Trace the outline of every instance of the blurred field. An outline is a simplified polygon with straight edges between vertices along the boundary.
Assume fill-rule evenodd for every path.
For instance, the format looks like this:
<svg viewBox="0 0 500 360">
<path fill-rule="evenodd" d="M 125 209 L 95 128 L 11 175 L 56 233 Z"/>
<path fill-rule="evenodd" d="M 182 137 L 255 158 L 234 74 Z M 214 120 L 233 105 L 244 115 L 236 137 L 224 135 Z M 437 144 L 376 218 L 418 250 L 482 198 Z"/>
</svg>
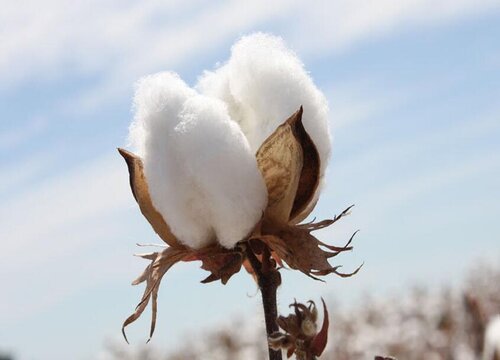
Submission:
<svg viewBox="0 0 500 360">
<path fill-rule="evenodd" d="M 459 288 L 444 288 L 438 291 L 421 288 L 414 288 L 402 296 L 383 299 L 364 298 L 360 304 L 347 308 L 339 308 L 330 302 L 330 338 L 328 350 L 320 359 L 349 360 L 373 359 L 375 355 L 390 355 L 402 360 L 467 360 L 482 359 L 485 329 L 490 319 L 500 312 L 500 267 L 482 266 L 472 270 Z M 106 346 L 103 358 L 110 360 L 120 359 L 129 360 L 178 360 L 183 359 L 252 360 L 264 359 L 266 355 L 264 338 L 257 336 L 259 329 L 248 331 L 248 325 L 236 323 L 231 328 L 215 329 L 209 334 L 194 333 L 186 339 L 186 345 L 176 353 L 162 354 L 151 345 L 145 346 L 135 353 L 127 352 L 127 347 L 113 343 Z"/>
</svg>

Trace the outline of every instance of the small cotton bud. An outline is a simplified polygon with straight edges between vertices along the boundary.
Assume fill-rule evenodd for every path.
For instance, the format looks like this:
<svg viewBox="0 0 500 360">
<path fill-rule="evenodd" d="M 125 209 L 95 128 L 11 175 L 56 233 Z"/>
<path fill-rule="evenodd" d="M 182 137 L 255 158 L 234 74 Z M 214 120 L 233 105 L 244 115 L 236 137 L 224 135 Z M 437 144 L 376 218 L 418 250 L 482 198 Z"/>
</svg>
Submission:
<svg viewBox="0 0 500 360">
<path fill-rule="evenodd" d="M 315 335 L 317 331 L 317 328 L 315 322 L 314 322 L 310 319 L 304 319 L 302 322 L 301 327 L 302 333 L 308 337 L 311 337 Z"/>
<path fill-rule="evenodd" d="M 308 301 L 309 305 L 310 316 L 311 316 L 313 322 L 317 322 L 318 312 L 314 302 L 312 301 Z"/>
</svg>

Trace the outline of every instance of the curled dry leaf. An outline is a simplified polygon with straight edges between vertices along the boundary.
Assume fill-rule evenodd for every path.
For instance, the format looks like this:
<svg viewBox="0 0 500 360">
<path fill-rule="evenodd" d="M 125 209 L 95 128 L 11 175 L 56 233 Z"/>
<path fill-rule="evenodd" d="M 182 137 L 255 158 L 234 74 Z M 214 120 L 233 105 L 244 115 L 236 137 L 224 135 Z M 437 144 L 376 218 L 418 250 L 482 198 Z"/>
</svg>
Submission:
<svg viewBox="0 0 500 360">
<path fill-rule="evenodd" d="M 146 287 L 142 298 L 140 302 L 137 306 L 133 314 L 128 317 L 123 324 L 122 328 L 122 332 L 125 339 L 128 342 L 125 332 L 125 327 L 139 318 L 147 306 L 152 297 L 152 317 L 150 333 L 150 338 L 152 337 L 155 328 L 157 311 L 157 296 L 161 279 L 171 266 L 180 261 L 189 254 L 185 248 L 170 247 L 162 251 L 153 254 L 149 254 L 148 258 L 152 258 L 152 262 L 146 269 L 133 283 L 135 285 L 146 281 Z"/>
<path fill-rule="evenodd" d="M 201 282 L 206 283 L 219 280 L 224 284 L 244 266 L 251 274 L 253 265 L 249 262 L 248 252 L 252 253 L 257 261 L 262 263 L 262 270 L 273 270 L 265 268 L 287 265 L 315 279 L 333 273 L 342 277 L 352 276 L 358 272 L 361 266 L 351 273 L 338 272 L 339 266 L 330 266 L 329 259 L 352 249 L 350 245 L 354 234 L 346 245 L 341 247 L 325 244 L 312 235 L 313 231 L 330 226 L 349 213 L 350 207 L 332 219 L 302 224 L 296 224 L 309 215 L 317 200 L 317 194 L 320 175 L 320 159 L 317 149 L 302 124 L 302 106 L 267 138 L 256 154 L 256 160 L 268 190 L 268 205 L 261 220 L 256 224 L 253 231 L 232 249 L 226 249 L 215 243 L 201 249 L 192 249 L 180 244 L 165 220 L 155 207 L 150 196 L 141 158 L 123 149 L 118 149 L 128 166 L 132 191 L 141 211 L 158 235 L 170 246 L 161 251 L 140 255 L 151 262 L 133 284 L 146 283 L 146 288 L 143 296 L 135 311 L 123 324 L 123 329 L 138 318 L 151 300 L 153 311 L 150 336 L 153 334 L 156 321 L 158 291 L 161 279 L 171 266 L 180 261 L 201 261 L 203 269 L 209 271 L 210 275 Z M 297 331 L 308 331 L 303 329 L 295 330 L 289 320 L 282 320 L 282 324 L 296 335 Z M 315 353 L 321 353 L 321 347 L 324 340 L 318 339 L 315 346 Z M 306 311 L 297 305 L 297 311 Z"/>
<path fill-rule="evenodd" d="M 152 301 L 152 318 L 150 334 L 150 339 L 154 332 L 156 322 L 157 308 L 157 299 L 160 282 L 167 271 L 176 263 L 180 261 L 194 261 L 198 260 L 202 262 L 202 268 L 212 273 L 207 278 L 201 281 L 204 283 L 220 280 L 225 285 L 230 277 L 239 271 L 242 265 L 243 259 L 243 253 L 240 247 L 230 250 L 215 245 L 197 250 L 190 249 L 182 246 L 174 247 L 169 247 L 160 252 L 137 255 L 151 261 L 144 271 L 132 284 L 137 285 L 146 281 L 146 288 L 142 297 L 133 314 L 126 319 L 122 327 L 122 332 L 128 343 L 124 328 L 138 319 L 148 305 L 150 298 Z"/>
<path fill-rule="evenodd" d="M 285 224 L 269 223 L 267 230 L 271 235 L 262 235 L 257 237 L 270 248 L 293 269 L 299 270 L 305 274 L 316 279 L 316 276 L 322 276 L 334 273 L 343 277 L 348 277 L 354 275 L 360 270 L 361 266 L 351 273 L 342 273 L 338 271 L 340 266 L 331 266 L 328 259 L 338 255 L 343 252 L 351 250 L 350 242 L 353 240 L 353 236 L 345 246 L 339 247 L 328 245 L 320 241 L 310 233 L 317 228 L 313 224 L 306 228 Z M 321 228 L 324 225 L 320 224 Z"/>
</svg>

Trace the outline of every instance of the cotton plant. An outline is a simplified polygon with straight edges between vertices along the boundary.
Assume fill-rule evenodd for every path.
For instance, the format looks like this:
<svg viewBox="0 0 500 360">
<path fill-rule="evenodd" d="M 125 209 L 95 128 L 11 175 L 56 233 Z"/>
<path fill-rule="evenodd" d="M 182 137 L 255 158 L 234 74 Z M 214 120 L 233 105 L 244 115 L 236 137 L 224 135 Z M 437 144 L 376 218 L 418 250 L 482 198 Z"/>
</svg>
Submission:
<svg viewBox="0 0 500 360">
<path fill-rule="evenodd" d="M 257 33 L 240 39 L 232 48 L 229 60 L 221 67 L 204 73 L 192 89 L 176 73 L 164 72 L 148 76 L 138 82 L 134 100 L 135 115 L 130 130 L 131 150 L 119 149 L 128 166 L 132 191 L 142 213 L 167 246 L 160 251 L 138 255 L 151 262 L 133 284 L 147 283 L 144 293 L 134 313 L 124 322 L 122 330 L 139 317 L 151 300 L 152 306 L 151 337 L 155 329 L 158 291 L 162 277 L 176 263 L 182 261 L 201 261 L 201 267 L 210 273 L 203 283 L 220 280 L 224 284 L 243 267 L 256 279 L 262 294 L 268 336 L 277 331 L 276 289 L 281 282 L 279 268 L 287 266 L 316 279 L 332 273 L 343 277 L 355 274 L 359 269 L 347 274 L 338 271 L 339 267 L 330 264 L 329 259 L 352 248 L 349 243 L 344 246 L 328 245 L 312 235 L 313 231 L 330 226 L 349 212 L 349 208 L 334 218 L 317 222 L 301 223 L 312 211 L 318 199 L 331 149 L 331 140 L 328 125 L 328 108 L 326 98 L 315 85 L 299 59 L 286 47 L 281 39 L 267 34 Z M 281 353 L 270 349 L 270 359 L 281 359 Z"/>
</svg>

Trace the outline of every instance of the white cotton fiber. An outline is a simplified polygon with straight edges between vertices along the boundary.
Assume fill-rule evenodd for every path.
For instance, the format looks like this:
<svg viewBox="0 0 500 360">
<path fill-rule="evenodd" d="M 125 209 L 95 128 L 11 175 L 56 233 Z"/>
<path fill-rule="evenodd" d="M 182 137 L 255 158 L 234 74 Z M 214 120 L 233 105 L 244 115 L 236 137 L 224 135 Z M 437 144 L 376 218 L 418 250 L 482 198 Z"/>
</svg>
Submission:
<svg viewBox="0 0 500 360">
<path fill-rule="evenodd" d="M 153 203 L 182 243 L 193 248 L 199 248 L 216 240 L 229 249 L 249 233 L 260 218 L 267 202 L 267 192 L 253 152 L 239 126 L 229 117 L 226 105 L 222 101 L 198 94 L 187 86 L 177 75 L 170 73 L 160 73 L 145 78 L 139 82 L 135 97 L 135 118 L 130 130 L 130 140 L 142 159 Z"/>
<path fill-rule="evenodd" d="M 198 80 L 197 89 L 203 94 L 219 98 L 227 104 L 231 118 L 239 123 L 248 140 L 253 151 L 256 152 L 265 139 L 285 120 L 302 105 L 304 109 L 303 118 L 304 126 L 318 148 L 321 160 L 321 176 L 323 176 L 330 153 L 331 143 L 328 124 L 328 106 L 325 96 L 319 91 L 306 71 L 301 61 L 289 50 L 285 46 L 281 38 L 261 33 L 258 33 L 241 38 L 232 48 L 231 55 L 227 63 L 213 72 L 207 72 Z"/>
<path fill-rule="evenodd" d="M 500 315 L 495 315 L 489 322 L 485 332 L 484 339 L 483 360 L 497 360 L 500 356 Z"/>
</svg>

